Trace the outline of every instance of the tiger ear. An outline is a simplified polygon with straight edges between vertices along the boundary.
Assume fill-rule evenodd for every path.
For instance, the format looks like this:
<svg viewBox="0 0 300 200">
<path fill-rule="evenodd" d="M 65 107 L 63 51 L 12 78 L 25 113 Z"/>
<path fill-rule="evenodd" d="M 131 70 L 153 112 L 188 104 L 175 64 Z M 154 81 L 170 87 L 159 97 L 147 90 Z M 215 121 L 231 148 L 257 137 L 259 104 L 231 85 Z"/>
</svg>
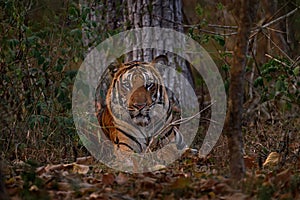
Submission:
<svg viewBox="0 0 300 200">
<path fill-rule="evenodd" d="M 118 62 L 114 62 L 112 63 L 108 66 L 109 73 L 113 76 L 118 70 L 119 68 L 119 66 Z"/>
<path fill-rule="evenodd" d="M 114 76 L 123 65 L 125 57 L 125 55 L 122 55 L 122 56 L 118 58 L 112 63 L 108 66 L 109 71 L 111 76 L 114 77 Z"/>
<path fill-rule="evenodd" d="M 160 63 L 164 65 L 167 65 L 169 61 L 167 56 L 165 55 L 160 55 L 156 57 L 152 60 L 151 64 L 155 64 Z"/>
</svg>

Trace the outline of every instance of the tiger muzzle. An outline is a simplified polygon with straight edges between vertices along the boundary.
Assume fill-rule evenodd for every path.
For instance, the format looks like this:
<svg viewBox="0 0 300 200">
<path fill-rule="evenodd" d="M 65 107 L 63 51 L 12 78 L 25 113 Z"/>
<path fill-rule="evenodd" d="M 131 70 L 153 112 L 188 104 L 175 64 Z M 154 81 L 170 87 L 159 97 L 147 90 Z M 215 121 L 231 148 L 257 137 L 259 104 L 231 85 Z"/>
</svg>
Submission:
<svg viewBox="0 0 300 200">
<path fill-rule="evenodd" d="M 150 124 L 151 120 L 149 113 L 150 113 L 150 106 L 152 102 L 151 99 L 151 95 L 149 91 L 147 91 L 144 87 L 140 87 L 136 89 L 135 89 L 130 98 L 128 109 L 129 113 L 134 124 L 144 127 Z"/>
<path fill-rule="evenodd" d="M 148 106 L 145 105 L 147 104 L 142 104 L 144 105 L 135 106 L 134 105 L 132 109 L 129 109 L 129 113 L 131 117 L 131 118 L 136 125 L 144 127 L 148 125 L 151 121 L 149 114 L 150 110 Z"/>
</svg>

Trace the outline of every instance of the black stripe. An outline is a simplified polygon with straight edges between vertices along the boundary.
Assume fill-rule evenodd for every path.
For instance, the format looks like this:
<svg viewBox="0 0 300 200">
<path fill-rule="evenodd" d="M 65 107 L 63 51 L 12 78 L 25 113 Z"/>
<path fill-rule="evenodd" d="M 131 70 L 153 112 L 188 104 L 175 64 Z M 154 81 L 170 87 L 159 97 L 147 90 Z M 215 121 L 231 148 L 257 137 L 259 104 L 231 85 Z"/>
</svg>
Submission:
<svg viewBox="0 0 300 200">
<path fill-rule="evenodd" d="M 134 151 L 135 150 L 126 143 L 121 142 L 117 144 L 118 146 L 122 145 L 127 146 L 130 150 Z"/>
<path fill-rule="evenodd" d="M 140 150 L 141 153 L 142 151 L 142 145 L 138 142 L 136 138 L 129 134 L 118 128 L 116 129 L 125 135 L 125 136 L 132 140 L 139 146 Z"/>
<path fill-rule="evenodd" d="M 165 134 L 163 135 L 165 136 L 161 137 L 161 140 L 163 140 L 169 136 L 173 133 L 173 128 L 171 129 Z"/>
</svg>

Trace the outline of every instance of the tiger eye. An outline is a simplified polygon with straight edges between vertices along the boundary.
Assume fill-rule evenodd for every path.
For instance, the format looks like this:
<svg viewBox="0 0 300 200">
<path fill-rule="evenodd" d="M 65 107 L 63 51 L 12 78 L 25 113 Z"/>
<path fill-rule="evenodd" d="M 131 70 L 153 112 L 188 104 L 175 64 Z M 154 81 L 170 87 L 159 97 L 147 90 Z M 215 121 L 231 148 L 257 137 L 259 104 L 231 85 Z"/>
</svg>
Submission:
<svg viewBox="0 0 300 200">
<path fill-rule="evenodd" d="M 150 82 L 149 82 L 147 83 L 146 84 L 146 89 L 149 90 L 154 86 L 154 83 Z"/>
</svg>

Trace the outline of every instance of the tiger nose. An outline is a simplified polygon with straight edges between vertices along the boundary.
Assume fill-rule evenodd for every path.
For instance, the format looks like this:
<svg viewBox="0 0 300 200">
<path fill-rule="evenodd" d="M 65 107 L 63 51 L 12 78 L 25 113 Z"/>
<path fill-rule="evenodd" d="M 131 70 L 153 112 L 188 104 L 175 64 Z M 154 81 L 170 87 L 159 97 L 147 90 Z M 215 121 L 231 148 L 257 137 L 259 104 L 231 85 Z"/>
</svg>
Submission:
<svg viewBox="0 0 300 200">
<path fill-rule="evenodd" d="M 133 103 L 133 106 L 138 109 L 140 110 L 144 108 L 146 105 L 146 103 Z"/>
</svg>

